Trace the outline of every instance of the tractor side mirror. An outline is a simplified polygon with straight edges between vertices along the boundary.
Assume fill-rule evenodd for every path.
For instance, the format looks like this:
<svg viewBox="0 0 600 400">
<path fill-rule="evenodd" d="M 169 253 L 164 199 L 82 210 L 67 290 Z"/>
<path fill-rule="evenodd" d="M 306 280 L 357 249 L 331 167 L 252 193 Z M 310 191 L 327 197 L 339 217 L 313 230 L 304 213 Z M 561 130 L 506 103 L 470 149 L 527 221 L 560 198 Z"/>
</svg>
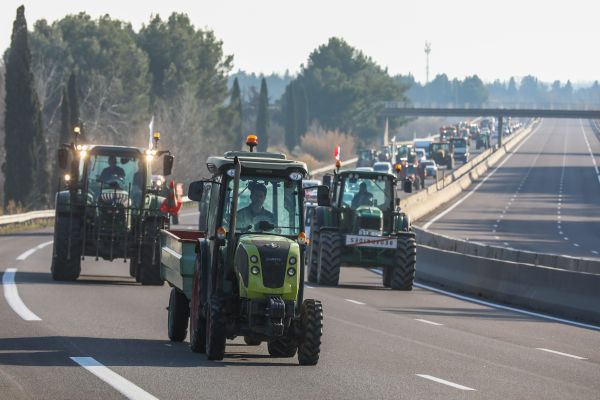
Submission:
<svg viewBox="0 0 600 400">
<path fill-rule="evenodd" d="M 408 193 L 412 193 L 412 181 L 408 178 L 404 180 L 403 186 L 404 192 Z"/>
<path fill-rule="evenodd" d="M 69 154 L 69 150 L 65 148 L 60 148 L 57 155 L 58 159 L 58 164 L 61 170 L 62 169 L 67 169 L 68 165 Z"/>
<path fill-rule="evenodd" d="M 174 162 L 174 156 L 169 154 L 165 154 L 163 160 L 163 175 L 166 176 L 171 175 Z"/>
<path fill-rule="evenodd" d="M 200 201 L 202 197 L 204 188 L 204 181 L 195 181 L 190 183 L 188 190 L 188 196 L 190 200 L 195 201 Z"/>
<path fill-rule="evenodd" d="M 317 202 L 318 206 L 331 206 L 330 194 L 330 190 L 328 186 L 323 185 L 319 185 L 317 188 Z"/>
</svg>

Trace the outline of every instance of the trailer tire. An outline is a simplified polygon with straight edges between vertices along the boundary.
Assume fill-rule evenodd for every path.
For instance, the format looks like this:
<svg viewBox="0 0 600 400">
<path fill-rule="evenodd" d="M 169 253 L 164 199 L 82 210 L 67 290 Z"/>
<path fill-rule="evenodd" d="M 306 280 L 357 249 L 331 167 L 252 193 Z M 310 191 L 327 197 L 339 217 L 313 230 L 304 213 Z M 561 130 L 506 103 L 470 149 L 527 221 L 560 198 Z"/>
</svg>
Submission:
<svg viewBox="0 0 600 400">
<path fill-rule="evenodd" d="M 270 356 L 276 358 L 290 358 L 295 356 L 298 348 L 298 345 L 295 340 L 287 336 L 274 338 L 269 340 L 267 345 Z"/>
<path fill-rule="evenodd" d="M 414 236 L 398 236 L 398 247 L 395 258 L 397 261 L 397 266 L 392 269 L 391 276 L 391 288 L 394 290 L 399 290 L 408 291 L 412 290 L 415 272 L 416 258 L 416 242 Z"/>
<path fill-rule="evenodd" d="M 54 248 L 51 266 L 52 279 L 59 281 L 74 281 L 79 277 L 81 270 L 81 254 L 82 250 L 81 233 L 81 226 L 79 218 L 72 216 L 68 214 L 64 215 L 58 214 L 55 221 L 54 236 Z"/>
<path fill-rule="evenodd" d="M 213 296 L 207 305 L 206 326 L 206 353 L 208 360 L 222 360 L 225 352 L 226 338 L 226 326 L 223 301 L 218 296 Z"/>
<path fill-rule="evenodd" d="M 301 313 L 299 322 L 301 335 L 298 346 L 298 360 L 300 365 L 316 365 L 319 359 L 321 341 L 323 324 L 323 309 L 320 301 L 311 299 L 305 299 L 301 308 Z"/>
<path fill-rule="evenodd" d="M 184 340 L 187 336 L 188 321 L 190 312 L 189 303 L 184 293 L 173 287 L 170 293 L 168 311 L 168 336 L 171 341 L 180 342 Z"/>
<path fill-rule="evenodd" d="M 339 281 L 342 246 L 342 240 L 341 236 L 338 232 L 330 231 L 324 231 L 320 233 L 318 252 L 318 283 L 323 285 L 334 286 L 338 286 Z"/>
</svg>

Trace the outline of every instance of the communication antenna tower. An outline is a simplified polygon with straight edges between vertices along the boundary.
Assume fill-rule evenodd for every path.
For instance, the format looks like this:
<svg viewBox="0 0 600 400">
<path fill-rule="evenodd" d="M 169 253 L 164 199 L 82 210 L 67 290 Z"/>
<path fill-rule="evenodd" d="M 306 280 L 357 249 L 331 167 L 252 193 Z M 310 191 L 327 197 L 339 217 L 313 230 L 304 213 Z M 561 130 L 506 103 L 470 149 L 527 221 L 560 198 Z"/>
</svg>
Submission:
<svg viewBox="0 0 600 400">
<path fill-rule="evenodd" d="M 426 84 L 430 83 L 429 82 L 429 57 L 431 50 L 431 43 L 427 41 L 425 43 L 425 49 L 424 49 L 426 56 Z"/>
</svg>

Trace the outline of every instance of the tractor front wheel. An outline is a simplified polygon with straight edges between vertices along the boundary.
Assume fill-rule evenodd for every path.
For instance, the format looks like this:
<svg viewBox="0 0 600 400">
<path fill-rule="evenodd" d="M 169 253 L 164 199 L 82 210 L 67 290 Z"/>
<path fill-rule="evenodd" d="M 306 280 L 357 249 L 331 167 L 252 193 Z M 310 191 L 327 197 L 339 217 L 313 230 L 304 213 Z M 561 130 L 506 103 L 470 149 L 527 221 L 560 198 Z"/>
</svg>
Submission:
<svg viewBox="0 0 600 400">
<path fill-rule="evenodd" d="M 184 293 L 173 287 L 170 294 L 168 312 L 168 336 L 171 341 L 180 342 L 184 340 L 187 335 L 188 321 L 190 313 L 189 303 Z"/>
<path fill-rule="evenodd" d="M 416 258 L 416 242 L 414 237 L 410 236 L 403 237 L 398 237 L 398 248 L 396 251 L 397 266 L 391 270 L 391 288 L 394 290 L 399 290 L 408 291 L 412 290 L 415 272 Z"/>
<path fill-rule="evenodd" d="M 208 360 L 222 360 L 224 356 L 226 343 L 225 320 L 223 301 L 219 297 L 213 296 L 207 306 L 206 327 L 206 352 Z"/>
<path fill-rule="evenodd" d="M 320 301 L 311 299 L 305 299 L 302 305 L 300 320 L 300 330 L 301 334 L 299 339 L 298 350 L 298 360 L 300 365 L 316 365 L 319 359 L 321 341 L 323 324 L 323 309 Z"/>
<path fill-rule="evenodd" d="M 51 272 L 54 280 L 63 281 L 74 281 L 79 277 L 81 270 L 81 256 L 82 248 L 80 219 L 67 215 L 59 215 L 56 216 L 54 232 L 54 252 L 51 265 Z"/>
</svg>

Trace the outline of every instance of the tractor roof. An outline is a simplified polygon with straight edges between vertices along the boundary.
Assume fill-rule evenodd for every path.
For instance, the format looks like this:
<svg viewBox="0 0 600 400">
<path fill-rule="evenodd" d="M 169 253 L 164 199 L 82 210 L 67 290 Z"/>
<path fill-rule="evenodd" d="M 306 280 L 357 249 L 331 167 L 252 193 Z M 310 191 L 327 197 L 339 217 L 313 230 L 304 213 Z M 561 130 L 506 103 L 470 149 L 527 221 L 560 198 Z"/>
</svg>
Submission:
<svg viewBox="0 0 600 400">
<path fill-rule="evenodd" d="M 352 169 L 348 169 L 350 170 L 341 170 L 338 174 L 342 176 L 353 174 L 353 175 L 357 175 L 362 178 L 375 178 L 379 176 L 388 176 L 394 178 L 395 178 L 395 175 L 391 173 L 380 171 L 368 171 Z"/>
<path fill-rule="evenodd" d="M 86 145 L 88 150 L 90 153 L 101 152 L 112 153 L 110 152 L 121 153 L 127 152 L 129 153 L 133 152 L 138 153 L 141 155 L 148 149 L 144 148 L 134 147 L 129 146 L 107 145 Z"/>
<path fill-rule="evenodd" d="M 285 154 L 280 153 L 262 152 L 234 151 L 230 151 L 221 156 L 212 156 L 207 159 L 207 168 L 212 173 L 216 173 L 232 167 L 234 158 L 237 156 L 242 166 L 242 167 L 254 169 L 264 169 L 284 171 L 292 169 L 307 173 L 308 170 L 306 164 L 303 162 L 292 160 L 288 160 Z"/>
</svg>

